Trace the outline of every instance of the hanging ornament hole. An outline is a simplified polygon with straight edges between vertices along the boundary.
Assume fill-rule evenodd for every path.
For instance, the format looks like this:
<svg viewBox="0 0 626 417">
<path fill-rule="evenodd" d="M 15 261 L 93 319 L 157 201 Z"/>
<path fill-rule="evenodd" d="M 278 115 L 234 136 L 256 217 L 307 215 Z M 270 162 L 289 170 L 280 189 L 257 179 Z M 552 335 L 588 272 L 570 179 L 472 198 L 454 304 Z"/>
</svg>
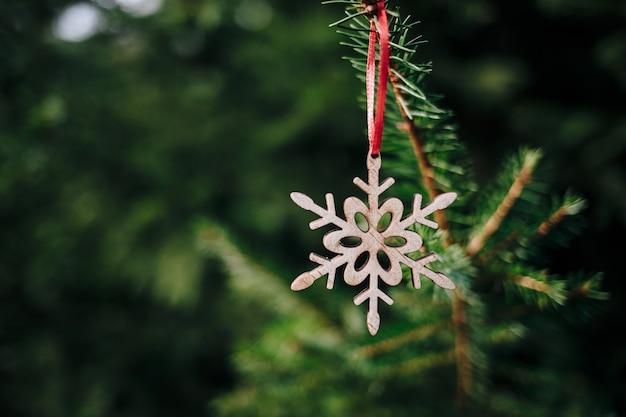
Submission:
<svg viewBox="0 0 626 417">
<path fill-rule="evenodd" d="M 340 241 L 341 246 L 348 248 L 354 248 L 360 246 L 362 243 L 362 239 L 356 236 L 349 236 L 342 238 Z"/>
<path fill-rule="evenodd" d="M 390 236 L 392 237 L 385 238 L 384 242 L 386 246 L 397 248 L 402 247 L 407 244 L 407 239 L 403 237 L 399 236 Z"/>
<path fill-rule="evenodd" d="M 391 212 L 386 212 L 379 220 L 377 226 L 377 231 L 380 232 L 384 232 L 389 226 L 392 220 L 392 216 Z"/>
<path fill-rule="evenodd" d="M 377 254 L 377 260 L 380 266 L 386 271 L 390 271 L 391 267 L 391 261 L 389 257 L 385 251 L 378 251 Z"/>
<path fill-rule="evenodd" d="M 359 212 L 357 212 L 354 217 L 357 227 L 363 232 L 368 232 L 370 226 L 368 221 L 366 217 L 363 213 Z"/>
<path fill-rule="evenodd" d="M 370 256 L 368 251 L 364 251 L 366 252 L 363 252 L 355 259 L 354 264 L 354 269 L 357 271 L 361 271 L 368 264 Z"/>
</svg>

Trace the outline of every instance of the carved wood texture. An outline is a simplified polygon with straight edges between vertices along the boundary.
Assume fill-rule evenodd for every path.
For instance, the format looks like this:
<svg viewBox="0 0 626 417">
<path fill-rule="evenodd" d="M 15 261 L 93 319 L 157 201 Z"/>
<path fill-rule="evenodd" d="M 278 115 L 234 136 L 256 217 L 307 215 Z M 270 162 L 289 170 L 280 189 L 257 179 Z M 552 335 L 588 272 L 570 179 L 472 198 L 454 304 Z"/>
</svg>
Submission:
<svg viewBox="0 0 626 417">
<path fill-rule="evenodd" d="M 312 221 L 309 226 L 313 230 L 332 224 L 338 228 L 330 231 L 323 238 L 324 248 L 337 255 L 329 259 L 311 252 L 310 259 L 320 266 L 298 276 L 292 283 L 291 289 L 297 291 L 307 288 L 322 276 L 327 276 L 327 288 L 332 290 L 337 269 L 344 266 L 343 279 L 348 285 L 357 286 L 367 280 L 367 287 L 353 299 L 356 306 L 368 301 L 367 326 L 370 333 L 375 336 L 380 326 L 379 299 L 390 305 L 394 302 L 379 286 L 380 279 L 389 286 L 398 285 L 402 280 L 402 264 L 410 268 L 413 286 L 418 290 L 421 286 L 420 277 L 424 276 L 442 288 L 455 289 L 455 284 L 446 276 L 430 269 L 426 266 L 438 258 L 434 252 L 420 257 L 414 257 L 423 246 L 422 236 L 407 228 L 417 223 L 435 229 L 439 225 L 426 217 L 436 211 L 448 207 L 456 198 L 456 193 L 446 193 L 438 196 L 428 205 L 421 207 L 422 195 L 414 194 L 412 212 L 403 218 L 403 202 L 396 198 L 388 198 L 381 203 L 379 199 L 381 194 L 393 185 L 394 179 L 390 177 L 379 183 L 379 173 L 381 165 L 381 157 L 367 156 L 368 183 L 356 177 L 353 183 L 368 195 L 367 204 L 355 197 L 348 197 L 344 202 L 343 210 L 345 219 L 337 216 L 333 194 L 326 194 L 326 208 L 318 205 L 307 195 L 296 192 L 291 193 L 292 200 L 299 206 L 318 215 L 319 219 Z"/>
</svg>

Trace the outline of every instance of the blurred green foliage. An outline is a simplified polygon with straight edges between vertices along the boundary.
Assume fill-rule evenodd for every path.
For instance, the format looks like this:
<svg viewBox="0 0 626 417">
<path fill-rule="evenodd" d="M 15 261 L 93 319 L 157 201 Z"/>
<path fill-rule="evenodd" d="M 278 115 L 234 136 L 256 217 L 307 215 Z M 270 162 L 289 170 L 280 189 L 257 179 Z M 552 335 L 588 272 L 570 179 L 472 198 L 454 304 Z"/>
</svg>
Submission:
<svg viewBox="0 0 626 417">
<path fill-rule="evenodd" d="M 102 18 L 98 33 L 77 43 L 55 37 L 55 23 L 74 2 L 65 0 L 2 0 L 0 6 L 0 406 L 5 416 L 195 416 L 210 414 L 209 401 L 237 383 L 228 362 L 233 335 L 249 335 L 257 321 L 233 321 L 235 305 L 228 299 L 222 267 L 195 248 L 194 225 L 203 216 L 226 226 L 259 262 L 283 273 L 286 286 L 318 239 L 302 227 L 305 218 L 287 197 L 296 188 L 318 199 L 331 187 L 338 196 L 353 192 L 349 179 L 360 173 L 365 151 L 364 116 L 356 101 L 363 88 L 342 56 L 336 32 L 327 25 L 338 17 L 338 8 L 285 0 L 165 0 L 158 13 L 136 16 L 112 0 L 86 2 Z M 432 0 L 400 6 L 423 22 L 418 28 L 428 41 L 422 60 L 435 62 L 429 90 L 443 94 L 443 106 L 454 110 L 460 136 L 468 145 L 485 179 L 497 169 L 502 154 L 524 143 L 543 147 L 554 164 L 553 178 L 561 189 L 572 186 L 590 200 L 587 229 L 571 248 L 554 252 L 554 268 L 574 266 L 607 271 L 606 289 L 615 295 L 609 312 L 565 341 L 584 376 L 606 387 L 606 395 L 620 413 L 626 412 L 624 336 L 617 331 L 624 318 L 621 240 L 626 224 L 626 120 L 623 115 L 626 92 L 626 5 L 623 1 L 597 0 L 518 2 Z"/>
</svg>

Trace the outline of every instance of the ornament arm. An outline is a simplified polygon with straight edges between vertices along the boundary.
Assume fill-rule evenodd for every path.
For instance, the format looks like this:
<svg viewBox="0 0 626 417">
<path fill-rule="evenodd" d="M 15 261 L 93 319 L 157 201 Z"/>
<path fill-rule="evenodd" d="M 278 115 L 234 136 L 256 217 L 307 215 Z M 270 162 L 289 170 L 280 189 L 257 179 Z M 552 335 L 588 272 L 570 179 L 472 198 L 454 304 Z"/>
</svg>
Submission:
<svg viewBox="0 0 626 417">
<path fill-rule="evenodd" d="M 334 283 L 335 275 L 337 268 L 348 262 L 348 261 L 344 255 L 338 255 L 330 259 L 311 252 L 310 256 L 310 260 L 319 264 L 319 266 L 310 271 L 301 274 L 291 283 L 291 289 L 295 291 L 299 291 L 307 288 L 311 286 L 313 282 L 325 275 L 328 275 L 327 282 L 327 288 L 332 290 Z"/>
<path fill-rule="evenodd" d="M 317 229 L 330 224 L 333 224 L 341 228 L 347 227 L 347 222 L 336 215 L 336 211 L 335 207 L 334 198 L 331 193 L 326 194 L 326 198 L 327 208 L 325 209 L 317 204 L 308 196 L 302 193 L 296 192 L 292 192 L 290 195 L 291 199 L 299 206 L 304 209 L 312 212 L 318 215 L 320 218 L 309 223 L 309 227 L 313 230 Z"/>
<path fill-rule="evenodd" d="M 414 195 L 412 214 L 408 216 L 400 222 L 401 227 L 404 229 L 413 224 L 418 223 L 436 230 L 439 226 L 436 222 L 425 218 L 436 211 L 444 209 L 450 205 L 456 198 L 457 194 L 453 192 L 450 192 L 439 195 L 430 203 L 422 208 L 421 209 L 422 196 L 418 194 Z"/>
<path fill-rule="evenodd" d="M 435 272 L 427 267 L 426 264 L 437 260 L 437 254 L 432 253 L 416 259 L 406 257 L 406 263 L 411 269 L 413 284 L 416 289 L 421 288 L 420 275 L 423 275 L 431 280 L 440 287 L 446 289 L 453 289 L 457 286 L 447 276 L 442 273 Z"/>
</svg>

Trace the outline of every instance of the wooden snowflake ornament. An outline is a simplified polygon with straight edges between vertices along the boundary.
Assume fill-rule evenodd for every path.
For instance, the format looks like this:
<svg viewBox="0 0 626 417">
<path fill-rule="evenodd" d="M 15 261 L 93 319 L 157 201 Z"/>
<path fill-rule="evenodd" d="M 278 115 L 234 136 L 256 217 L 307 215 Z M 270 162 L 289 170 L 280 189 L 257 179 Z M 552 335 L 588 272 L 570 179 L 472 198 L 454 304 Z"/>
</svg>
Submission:
<svg viewBox="0 0 626 417">
<path fill-rule="evenodd" d="M 329 259 L 311 252 L 310 259 L 320 265 L 298 276 L 291 285 L 292 290 L 298 291 L 309 287 L 319 278 L 327 275 L 327 288 L 332 290 L 337 269 L 345 265 L 343 276 L 345 282 L 353 287 L 369 279 L 367 288 L 354 297 L 354 304 L 359 305 L 368 300 L 367 326 L 370 333 L 375 336 L 380 326 L 380 316 L 378 312 L 378 301 L 382 300 L 389 305 L 393 304 L 393 299 L 379 288 L 379 280 L 390 286 L 397 286 L 402 280 L 402 263 L 411 269 L 413 286 L 417 289 L 421 288 L 420 277 L 424 276 L 442 288 L 455 289 L 455 284 L 443 274 L 430 269 L 426 266 L 437 259 L 437 254 L 431 253 L 414 259 L 414 254 L 422 248 L 423 242 L 421 235 L 407 228 L 417 223 L 435 229 L 439 225 L 426 217 L 436 211 L 448 207 L 456 198 L 456 193 L 447 193 L 439 195 L 428 205 L 421 207 L 422 195 L 414 194 L 412 212 L 403 219 L 404 204 L 397 198 L 389 198 L 380 203 L 379 196 L 396 182 L 390 177 L 379 184 L 380 156 L 374 157 L 370 155 L 367 160 L 368 183 L 356 177 L 353 182 L 368 195 L 368 205 L 355 197 L 348 197 L 344 202 L 344 220 L 336 214 L 333 194 L 326 194 L 327 209 L 317 205 L 310 197 L 298 192 L 291 193 L 292 200 L 302 208 L 317 214 L 320 218 L 310 223 L 310 228 L 314 230 L 327 225 L 334 225 L 339 228 L 331 231 L 322 238 L 324 247 L 337 255 Z"/>
</svg>

